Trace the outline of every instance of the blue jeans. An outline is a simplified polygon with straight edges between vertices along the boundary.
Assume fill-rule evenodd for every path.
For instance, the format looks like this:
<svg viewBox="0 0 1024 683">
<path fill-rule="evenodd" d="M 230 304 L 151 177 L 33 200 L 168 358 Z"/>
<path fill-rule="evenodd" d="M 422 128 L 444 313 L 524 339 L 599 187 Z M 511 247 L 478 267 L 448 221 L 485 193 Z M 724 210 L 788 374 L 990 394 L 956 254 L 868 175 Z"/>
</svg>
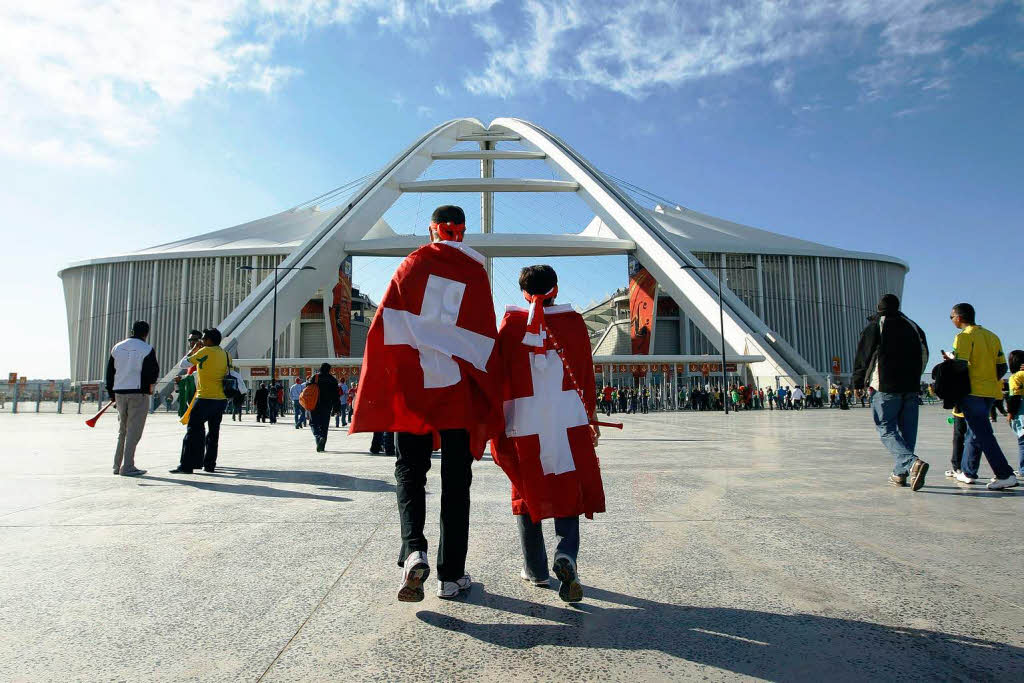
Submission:
<svg viewBox="0 0 1024 683">
<path fill-rule="evenodd" d="M 346 403 L 342 403 L 340 411 L 335 415 L 335 425 L 337 429 L 339 426 L 339 419 L 340 421 L 340 426 L 347 426 L 348 406 Z"/>
<path fill-rule="evenodd" d="M 898 393 L 876 392 L 871 399 L 871 405 L 873 416 L 881 441 L 894 457 L 893 474 L 900 476 L 908 474 L 911 466 L 916 459 L 914 452 L 918 428 L 919 407 L 921 402 L 917 393 Z"/>
<path fill-rule="evenodd" d="M 294 414 L 295 426 L 301 427 L 306 424 L 306 412 L 298 400 L 293 400 Z"/>
<path fill-rule="evenodd" d="M 969 396 L 961 401 L 960 407 L 967 422 L 967 430 L 961 469 L 966 476 L 977 478 L 981 455 L 984 454 L 995 476 L 1000 479 L 1007 478 L 1012 474 L 1012 470 L 996 440 L 989 416 L 995 399 L 976 396 Z"/>
<path fill-rule="evenodd" d="M 531 517 L 527 514 L 516 516 L 524 558 L 524 567 L 530 580 L 543 580 L 550 577 L 547 563 L 547 553 L 541 523 L 533 523 Z M 579 534 L 579 517 L 554 518 L 554 524 L 557 541 L 556 555 L 563 554 L 571 558 L 575 565 L 577 559 L 580 541 Z"/>
</svg>

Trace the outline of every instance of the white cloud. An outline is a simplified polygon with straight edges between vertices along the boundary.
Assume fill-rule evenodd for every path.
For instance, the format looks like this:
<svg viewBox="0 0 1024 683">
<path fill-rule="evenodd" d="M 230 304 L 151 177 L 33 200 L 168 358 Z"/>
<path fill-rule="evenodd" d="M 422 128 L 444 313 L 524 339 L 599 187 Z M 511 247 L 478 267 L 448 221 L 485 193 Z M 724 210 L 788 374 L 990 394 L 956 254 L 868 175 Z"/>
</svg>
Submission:
<svg viewBox="0 0 1024 683">
<path fill-rule="evenodd" d="M 771 85 L 772 89 L 780 98 L 784 98 L 792 90 L 794 83 L 794 74 L 792 69 L 788 68 L 782 71 L 777 77 L 772 80 Z"/>
<path fill-rule="evenodd" d="M 568 0 L 525 0 L 523 7 L 526 32 L 491 50 L 484 71 L 464 78 L 464 86 L 472 93 L 507 97 L 546 82 L 556 82 L 576 92 L 589 87 L 605 89 L 639 99 L 659 89 L 756 66 L 791 66 L 800 58 L 844 51 L 848 54 L 872 45 L 873 61 L 854 78 L 876 96 L 882 88 L 903 84 L 896 76 L 924 77 L 950 46 L 957 32 L 974 25 L 993 14 L 1001 0 L 975 0 L 969 4 L 954 0 L 810 0 L 782 3 L 772 0 L 738 0 L 710 3 L 689 3 L 670 0 L 635 0 L 629 3 Z M 791 75 L 772 84 L 777 93 L 792 85 Z"/>
<path fill-rule="evenodd" d="M 303 71 L 274 59 L 274 45 L 285 36 L 303 36 L 314 29 L 370 18 L 394 30 L 427 25 L 435 18 L 475 15 L 489 10 L 498 0 L 214 0 L 205 3 L 189 0 L 49 0 L 0 4 L 0 154 L 54 164 L 102 167 L 113 165 L 124 150 L 152 142 L 165 118 L 203 92 L 216 89 L 251 90 L 268 96 Z"/>
<path fill-rule="evenodd" d="M 486 43 L 492 45 L 498 45 L 502 43 L 504 39 L 504 35 L 502 31 L 495 22 L 478 22 L 473 25 L 473 31 Z"/>
<path fill-rule="evenodd" d="M 424 118 L 430 118 L 434 116 L 434 111 L 432 107 L 424 105 L 417 105 L 417 115 Z"/>
<path fill-rule="evenodd" d="M 434 86 L 434 91 L 439 97 L 446 98 L 450 96 L 450 91 L 446 85 L 442 83 L 439 83 Z"/>
</svg>

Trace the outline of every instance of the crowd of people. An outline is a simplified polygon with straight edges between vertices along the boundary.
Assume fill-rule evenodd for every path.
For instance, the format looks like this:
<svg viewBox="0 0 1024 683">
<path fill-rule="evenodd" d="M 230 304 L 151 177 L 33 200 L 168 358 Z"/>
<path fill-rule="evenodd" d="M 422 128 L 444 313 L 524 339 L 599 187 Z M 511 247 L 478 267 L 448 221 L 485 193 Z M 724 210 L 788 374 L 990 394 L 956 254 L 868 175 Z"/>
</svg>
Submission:
<svg viewBox="0 0 1024 683">
<path fill-rule="evenodd" d="M 414 251 L 399 267 L 381 305 L 367 336 L 362 387 L 335 379 L 327 362 L 312 376 L 297 379 L 287 392 L 277 383 L 260 385 L 253 394 L 258 421 L 274 423 L 287 407 L 293 411 L 295 429 L 311 428 L 317 451 L 324 451 L 330 419 L 356 433 L 373 433 L 371 452 L 393 453 L 401 537 L 399 601 L 422 601 L 430 566 L 426 551 L 426 477 L 434 452 L 441 450 L 440 542 L 437 561 L 438 598 L 454 598 L 473 584 L 466 570 L 473 461 L 480 459 L 488 442 L 493 460 L 507 473 L 523 556 L 521 579 L 531 585 L 546 586 L 552 572 L 558 580 L 560 599 L 575 603 L 584 597 L 576 566 L 580 542 L 579 517 L 605 512 L 604 494 L 596 452 L 603 426 L 622 427 L 597 420 L 598 405 L 606 414 L 648 412 L 654 402 L 648 387 L 596 387 L 589 335 L 582 317 L 571 306 L 556 304 L 558 279 L 550 265 L 524 267 L 518 282 L 529 308 L 509 307 L 499 327 L 495 325 L 490 287 L 481 255 L 461 243 L 466 220 L 460 207 L 442 206 L 431 216 L 430 243 Z M 846 408 L 856 399 L 869 406 L 881 440 L 895 461 L 888 483 L 920 491 L 930 466 L 915 453 L 922 374 L 929 355 L 924 332 L 900 311 L 898 297 L 884 295 L 859 342 L 851 385 L 762 388 L 739 384 L 725 390 L 709 385 L 679 392 L 680 409 L 788 410 Z M 1002 398 L 1001 377 L 1010 369 L 1005 416 L 1017 436 L 1024 469 L 1024 427 L 1021 416 L 1024 393 L 1024 350 L 1011 351 L 1008 364 L 997 336 L 976 323 L 972 305 L 956 304 L 949 318 L 958 330 L 951 352 L 934 372 L 934 392 L 953 413 L 953 452 L 947 476 L 967 485 L 976 483 L 982 454 L 995 473 L 987 488 L 997 490 L 1018 486 L 1016 477 L 996 441 L 992 426 L 996 401 Z M 221 343 L 220 330 L 191 331 L 177 384 L 180 418 L 186 426 L 177 473 L 216 472 L 221 421 L 228 410 L 239 419 L 247 388 Z M 137 321 L 128 338 L 112 347 L 105 381 L 120 418 L 113 473 L 140 477 L 134 458 L 159 370 L 146 321 Z M 553 518 L 557 542 L 552 565 L 548 561 L 540 521 Z M 441 309 L 435 319 L 425 315 L 433 306 Z M 385 333 L 388 318 L 396 327 Z"/>
</svg>

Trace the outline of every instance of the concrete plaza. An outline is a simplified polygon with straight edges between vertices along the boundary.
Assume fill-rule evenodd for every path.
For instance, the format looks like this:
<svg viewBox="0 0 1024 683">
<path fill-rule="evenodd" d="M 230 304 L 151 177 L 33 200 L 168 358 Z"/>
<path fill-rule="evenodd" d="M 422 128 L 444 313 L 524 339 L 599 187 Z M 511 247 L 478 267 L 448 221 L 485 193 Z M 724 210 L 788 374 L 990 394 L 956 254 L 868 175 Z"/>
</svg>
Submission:
<svg viewBox="0 0 1024 683">
<path fill-rule="evenodd" d="M 366 453 L 369 436 L 332 431 L 326 454 L 315 453 L 311 435 L 288 424 L 224 423 L 218 474 L 181 476 L 166 473 L 177 461 L 182 428 L 171 415 L 151 416 L 136 460 L 150 474 L 137 480 L 110 474 L 117 419 L 109 414 L 91 431 L 77 415 L 0 414 L 0 680 L 580 680 L 750 677 L 777 680 L 947 679 L 1024 680 L 1024 592 L 1022 582 L 1024 488 L 1001 494 L 944 480 L 949 452 L 948 412 L 927 406 L 922 413 L 919 453 L 933 465 L 926 487 L 917 494 L 885 484 L 890 465 L 866 410 L 625 416 L 626 430 L 607 433 L 600 451 L 609 512 L 582 524 L 581 574 L 587 599 L 575 608 L 559 602 L 556 591 L 528 587 L 519 580 L 520 553 L 504 475 L 487 457 L 475 466 L 469 566 L 475 585 L 463 599 L 445 603 L 430 593 L 419 605 L 396 602 L 398 535 L 392 459 Z M 439 467 L 436 458 L 428 484 L 428 538 L 436 548 Z M 996 431 L 1014 467 L 1017 447 L 1003 422 Z"/>
</svg>

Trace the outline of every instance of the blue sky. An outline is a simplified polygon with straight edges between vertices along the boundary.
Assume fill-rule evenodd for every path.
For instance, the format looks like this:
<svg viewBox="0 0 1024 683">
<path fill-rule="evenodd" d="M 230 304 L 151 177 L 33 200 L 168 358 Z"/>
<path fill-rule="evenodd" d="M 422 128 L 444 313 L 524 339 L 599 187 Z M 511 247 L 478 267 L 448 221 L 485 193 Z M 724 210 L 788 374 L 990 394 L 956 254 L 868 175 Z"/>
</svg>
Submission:
<svg viewBox="0 0 1024 683">
<path fill-rule="evenodd" d="M 47 377 L 66 376 L 68 364 L 63 294 L 55 271 L 68 262 L 144 247 L 275 213 L 376 169 L 436 122 L 455 117 L 511 115 L 535 121 L 567 140 L 601 169 L 698 210 L 759 227 L 846 248 L 892 254 L 911 263 L 904 309 L 925 328 L 935 352 L 950 345 L 949 305 L 970 300 L 1008 348 L 1024 347 L 1024 323 L 1019 312 L 1024 96 L 1024 3 L 911 1 L 579 2 L 488 0 L 277 0 L 210 2 L 65 0 L 0 7 L 0 212 L 7 249 L 0 319 L 9 333 L 0 340 L 0 370 Z M 581 304 L 625 283 L 612 272 L 575 283 L 572 295 Z M 367 288 L 384 275 L 366 268 Z"/>
</svg>

